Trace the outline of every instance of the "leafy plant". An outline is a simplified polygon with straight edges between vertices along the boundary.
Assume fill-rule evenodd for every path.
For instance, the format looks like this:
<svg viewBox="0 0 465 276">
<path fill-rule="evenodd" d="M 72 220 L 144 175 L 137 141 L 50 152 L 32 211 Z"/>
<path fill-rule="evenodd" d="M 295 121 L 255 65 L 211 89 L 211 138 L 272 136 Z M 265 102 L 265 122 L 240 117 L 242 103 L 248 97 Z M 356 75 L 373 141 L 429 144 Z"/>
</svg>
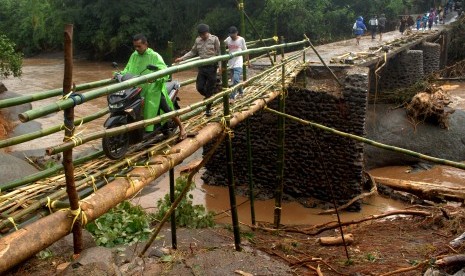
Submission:
<svg viewBox="0 0 465 276">
<path fill-rule="evenodd" d="M 92 233 L 96 241 L 97 245 L 108 247 L 112 247 L 121 244 L 130 244 L 147 239 L 151 230 L 149 227 L 150 223 L 150 216 L 139 206 L 133 206 L 129 201 L 124 201 L 107 213 L 86 226 L 87 230 Z"/>
<path fill-rule="evenodd" d="M 36 257 L 42 260 L 48 259 L 54 256 L 53 255 L 53 254 L 51 250 L 47 249 L 46 249 L 44 250 L 43 250 L 36 254 Z"/>
<path fill-rule="evenodd" d="M 212 227 L 214 224 L 214 213 L 206 211 L 204 206 L 200 205 L 193 205 L 192 198 L 193 200 L 193 194 L 189 194 L 181 200 L 175 211 L 176 217 L 176 222 L 178 226 L 190 228 L 201 228 Z M 157 203 L 157 208 L 158 210 L 154 217 L 158 220 L 161 220 L 171 207 L 170 196 L 169 194 L 166 194 L 163 199 L 160 199 Z M 182 176 L 176 179 L 175 188 L 175 199 L 179 196 L 187 183 L 187 177 Z M 190 187 L 190 190 L 194 190 L 195 184 Z"/>
<path fill-rule="evenodd" d="M 21 76 L 22 72 L 22 58 L 23 58 L 22 54 L 15 51 L 15 44 L 11 41 L 4 35 L 0 35 L 0 76 L 5 77 L 5 78 L 12 75 L 15 77 Z"/>
</svg>

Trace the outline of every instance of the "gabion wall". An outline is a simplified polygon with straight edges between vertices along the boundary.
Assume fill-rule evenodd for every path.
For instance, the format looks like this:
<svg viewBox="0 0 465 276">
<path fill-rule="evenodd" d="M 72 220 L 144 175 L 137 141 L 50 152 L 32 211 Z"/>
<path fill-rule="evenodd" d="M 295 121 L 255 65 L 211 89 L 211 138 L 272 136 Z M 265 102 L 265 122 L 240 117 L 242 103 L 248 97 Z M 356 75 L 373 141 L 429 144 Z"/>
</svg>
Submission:
<svg viewBox="0 0 465 276">
<path fill-rule="evenodd" d="M 285 193 L 296 198 L 312 197 L 326 201 L 331 201 L 330 183 L 332 184 L 334 193 L 339 204 L 343 204 L 361 193 L 363 147 L 361 143 L 300 124 L 286 118 L 285 139 L 285 171 L 284 175 Z M 307 120 L 346 132 L 363 136 L 365 132 L 365 119 L 367 103 L 368 73 L 368 68 L 354 68 L 339 73 L 340 77 L 344 84 L 344 88 L 338 88 L 335 81 L 328 76 L 321 76 L 317 69 L 306 72 L 308 84 L 306 88 L 295 87 L 289 90 L 286 100 L 286 113 Z M 260 189 L 261 193 L 272 197 L 277 183 L 276 177 L 277 171 L 277 116 L 267 112 L 263 111 L 250 118 L 253 159 L 253 172 L 255 185 Z M 244 122 L 234 129 L 233 149 L 235 181 L 238 186 L 247 185 L 247 168 L 246 123 Z M 227 185 L 226 157 L 224 146 L 206 166 L 206 170 L 203 176 L 204 182 L 214 185 Z M 277 109 L 278 102 L 276 98 L 268 107 Z M 205 146 L 204 153 L 208 152 L 209 146 Z"/>
</svg>

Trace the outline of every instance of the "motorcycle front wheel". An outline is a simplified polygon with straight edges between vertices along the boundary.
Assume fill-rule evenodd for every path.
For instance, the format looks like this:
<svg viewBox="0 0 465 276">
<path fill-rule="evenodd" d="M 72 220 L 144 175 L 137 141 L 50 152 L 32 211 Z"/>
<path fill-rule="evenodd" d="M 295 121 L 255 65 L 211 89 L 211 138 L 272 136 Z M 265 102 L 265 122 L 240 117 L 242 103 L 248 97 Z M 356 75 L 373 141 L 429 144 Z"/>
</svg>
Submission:
<svg viewBox="0 0 465 276">
<path fill-rule="evenodd" d="M 102 138 L 102 148 L 106 156 L 111 159 L 116 160 L 123 158 L 127 152 L 129 147 L 129 135 L 128 133 L 124 133 L 119 135 L 108 137 L 106 137 Z"/>
</svg>

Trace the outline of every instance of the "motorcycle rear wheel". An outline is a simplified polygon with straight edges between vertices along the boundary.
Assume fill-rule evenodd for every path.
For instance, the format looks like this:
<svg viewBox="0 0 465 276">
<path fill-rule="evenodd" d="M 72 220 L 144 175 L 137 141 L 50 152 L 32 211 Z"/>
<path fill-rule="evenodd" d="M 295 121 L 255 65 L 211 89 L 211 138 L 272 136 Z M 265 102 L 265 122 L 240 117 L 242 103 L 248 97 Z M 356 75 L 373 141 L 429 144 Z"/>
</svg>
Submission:
<svg viewBox="0 0 465 276">
<path fill-rule="evenodd" d="M 127 152 L 129 148 L 129 135 L 128 133 L 124 133 L 119 135 L 108 137 L 106 137 L 102 138 L 102 148 L 104 152 L 107 157 L 113 160 L 117 160 L 123 158 Z"/>
</svg>

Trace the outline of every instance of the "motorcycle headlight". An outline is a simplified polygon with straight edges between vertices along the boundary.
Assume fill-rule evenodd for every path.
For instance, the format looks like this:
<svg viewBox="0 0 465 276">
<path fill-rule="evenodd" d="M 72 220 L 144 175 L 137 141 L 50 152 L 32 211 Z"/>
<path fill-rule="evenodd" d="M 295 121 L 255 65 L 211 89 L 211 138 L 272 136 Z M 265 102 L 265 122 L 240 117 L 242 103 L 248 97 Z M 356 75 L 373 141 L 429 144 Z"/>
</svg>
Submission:
<svg viewBox="0 0 465 276">
<path fill-rule="evenodd" d="M 113 109 L 117 109 L 123 107 L 123 103 L 121 102 L 113 104 L 109 104 L 109 108 Z"/>
</svg>

